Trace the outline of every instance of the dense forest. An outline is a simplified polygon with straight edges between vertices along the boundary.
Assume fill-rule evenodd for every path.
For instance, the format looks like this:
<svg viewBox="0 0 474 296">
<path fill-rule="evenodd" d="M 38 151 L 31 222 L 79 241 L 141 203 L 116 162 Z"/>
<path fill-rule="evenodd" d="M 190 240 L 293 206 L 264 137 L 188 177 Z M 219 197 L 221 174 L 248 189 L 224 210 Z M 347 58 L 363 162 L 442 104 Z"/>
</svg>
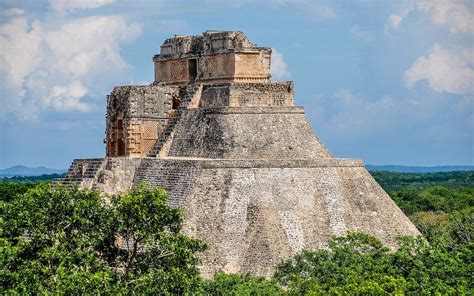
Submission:
<svg viewBox="0 0 474 296">
<path fill-rule="evenodd" d="M 409 189 L 422 190 L 437 186 L 442 186 L 451 189 L 463 187 L 465 188 L 474 187 L 474 171 L 457 171 L 449 172 L 427 173 L 403 173 L 383 171 L 370 171 L 371 174 L 384 189 L 388 192 L 396 191 L 404 189 Z"/>
<path fill-rule="evenodd" d="M 65 188 L 51 189 L 47 181 L 57 176 L 43 176 L 39 179 L 20 178 L 2 179 L 0 185 L 0 294 L 178 294 L 209 295 L 307 295 L 442 294 L 473 295 L 474 264 L 472 237 L 474 233 L 474 216 L 473 212 L 474 194 L 473 171 L 421 174 L 382 172 L 371 172 L 374 177 L 422 232 L 423 238 L 400 238 L 398 251 L 389 251 L 379 240 L 362 233 L 349 233 L 346 237 L 333 237 L 327 250 L 304 251 L 279 264 L 272 278 L 259 278 L 246 275 L 218 274 L 212 279 L 201 278 L 197 267 L 199 263 L 198 254 L 207 247 L 204 243 L 180 234 L 183 213 L 166 205 L 167 194 L 162 190 L 142 186 L 120 197 L 109 197 L 106 202 L 97 192 Z M 122 237 L 125 242 L 134 241 L 128 248 L 117 248 L 116 237 Z"/>
</svg>

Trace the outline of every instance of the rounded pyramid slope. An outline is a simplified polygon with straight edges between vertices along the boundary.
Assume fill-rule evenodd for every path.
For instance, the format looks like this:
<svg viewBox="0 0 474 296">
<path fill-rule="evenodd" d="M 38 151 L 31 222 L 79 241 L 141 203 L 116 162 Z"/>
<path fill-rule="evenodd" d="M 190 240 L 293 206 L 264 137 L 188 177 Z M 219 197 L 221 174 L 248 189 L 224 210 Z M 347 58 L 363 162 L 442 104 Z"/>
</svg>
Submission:
<svg viewBox="0 0 474 296">
<path fill-rule="evenodd" d="M 168 191 L 171 205 L 184 209 L 185 219 L 184 232 L 206 242 L 210 248 L 203 256 L 202 273 L 208 277 L 219 271 L 270 276 L 279 262 L 290 257 L 303 249 L 313 250 L 325 247 L 330 237 L 343 235 L 350 231 L 365 232 L 378 238 L 391 248 L 395 248 L 397 236 L 420 235 L 416 228 L 364 168 L 360 162 L 349 160 L 333 159 L 329 161 L 312 160 L 300 161 L 261 160 L 256 161 L 171 158 L 167 159 L 146 159 L 142 161 L 142 168 L 135 178 L 135 184 L 145 181 L 164 188 Z"/>
<path fill-rule="evenodd" d="M 279 262 L 304 249 L 312 250 L 326 247 L 330 237 L 343 235 L 350 231 L 365 232 L 378 238 L 391 248 L 396 248 L 396 237 L 410 235 L 415 236 L 420 234 L 416 228 L 370 175 L 359 160 L 333 158 L 315 136 L 302 108 L 296 107 L 246 108 L 198 108 L 185 110 L 169 140 L 168 153 L 160 158 L 145 158 L 135 176 L 134 183 L 149 182 L 168 191 L 171 205 L 184 209 L 185 219 L 184 233 L 205 241 L 211 247 L 203 256 L 202 272 L 206 277 L 220 271 L 270 276 Z"/>
<path fill-rule="evenodd" d="M 168 156 L 177 157 L 191 157 L 219 159 L 318 159 L 333 158 L 329 152 L 316 137 L 301 107 L 250 107 L 228 108 L 200 108 L 186 110 L 177 126 L 172 138 Z"/>
</svg>

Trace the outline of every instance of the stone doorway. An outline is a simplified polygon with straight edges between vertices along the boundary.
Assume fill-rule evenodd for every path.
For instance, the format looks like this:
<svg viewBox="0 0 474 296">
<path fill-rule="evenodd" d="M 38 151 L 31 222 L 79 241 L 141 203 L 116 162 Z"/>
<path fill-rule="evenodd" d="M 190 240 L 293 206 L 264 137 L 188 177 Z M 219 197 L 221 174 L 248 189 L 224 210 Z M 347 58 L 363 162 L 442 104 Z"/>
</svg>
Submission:
<svg viewBox="0 0 474 296">
<path fill-rule="evenodd" d="M 177 97 L 173 97 L 172 100 L 172 109 L 174 110 L 178 109 L 181 103 L 181 100 Z"/>
<path fill-rule="evenodd" d="M 125 156 L 125 143 L 123 129 L 123 120 L 119 119 L 118 121 L 117 119 L 116 130 L 116 135 L 117 151 L 117 155 L 115 156 Z"/>
<path fill-rule="evenodd" d="M 188 59 L 188 70 L 189 80 L 195 80 L 197 76 L 197 59 Z"/>
</svg>

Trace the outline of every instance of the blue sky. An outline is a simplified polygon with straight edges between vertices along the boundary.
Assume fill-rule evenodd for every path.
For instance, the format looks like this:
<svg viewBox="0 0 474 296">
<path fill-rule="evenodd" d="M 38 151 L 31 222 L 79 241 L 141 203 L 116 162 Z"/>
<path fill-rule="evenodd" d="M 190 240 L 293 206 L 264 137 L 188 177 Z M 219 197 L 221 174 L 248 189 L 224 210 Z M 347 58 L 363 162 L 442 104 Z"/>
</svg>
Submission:
<svg viewBox="0 0 474 296">
<path fill-rule="evenodd" d="M 474 126 L 473 102 L 474 98 L 474 2 L 467 0 L 372 1 L 313 1 L 299 0 L 249 1 L 245 0 L 223 1 L 130 1 L 96 0 L 74 1 L 59 0 L 43 1 L 18 1 L 0 0 L 0 169 L 17 164 L 66 168 L 73 158 L 104 156 L 105 95 L 116 85 L 151 83 L 153 78 L 152 56 L 157 53 L 164 39 L 177 34 L 200 34 L 208 29 L 241 30 L 256 44 L 273 48 L 272 71 L 273 80 L 295 80 L 295 103 L 304 107 L 317 135 L 336 157 L 359 158 L 370 164 L 432 165 L 473 164 Z"/>
</svg>

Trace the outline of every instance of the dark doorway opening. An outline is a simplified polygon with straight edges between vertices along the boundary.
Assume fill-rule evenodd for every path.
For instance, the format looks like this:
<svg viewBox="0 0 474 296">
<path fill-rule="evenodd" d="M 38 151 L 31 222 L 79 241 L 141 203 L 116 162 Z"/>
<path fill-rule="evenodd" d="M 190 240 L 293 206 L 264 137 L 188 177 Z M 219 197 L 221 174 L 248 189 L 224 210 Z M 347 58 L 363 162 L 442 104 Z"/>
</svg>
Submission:
<svg viewBox="0 0 474 296">
<path fill-rule="evenodd" d="M 125 154 L 125 145 L 123 129 L 123 122 L 122 120 L 118 120 L 117 122 L 116 131 L 117 143 L 118 147 L 117 148 L 117 156 L 124 156 Z"/>
<path fill-rule="evenodd" d="M 181 101 L 179 98 L 175 97 L 173 97 L 172 102 L 172 109 L 178 109 L 180 105 Z"/>
<path fill-rule="evenodd" d="M 195 80 L 197 76 L 197 59 L 189 59 L 188 62 L 188 70 L 189 80 Z"/>
</svg>

